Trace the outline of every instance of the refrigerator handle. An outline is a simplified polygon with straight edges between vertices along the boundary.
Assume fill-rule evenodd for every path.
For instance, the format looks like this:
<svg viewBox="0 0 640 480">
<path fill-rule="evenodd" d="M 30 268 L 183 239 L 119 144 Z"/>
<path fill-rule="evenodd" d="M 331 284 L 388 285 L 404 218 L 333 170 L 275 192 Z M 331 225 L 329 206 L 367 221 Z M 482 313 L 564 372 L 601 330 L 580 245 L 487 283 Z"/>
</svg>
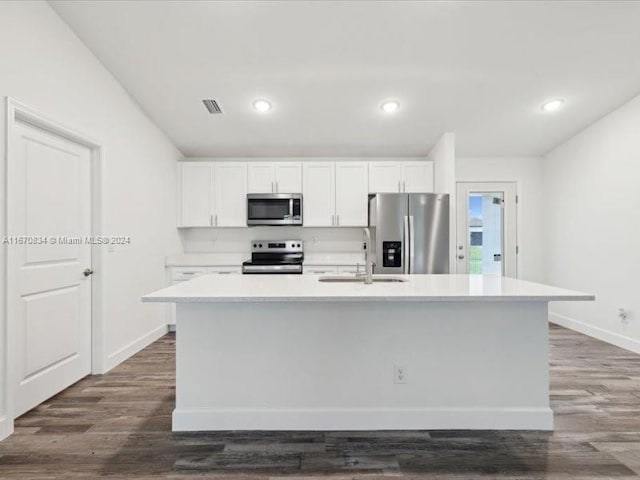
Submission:
<svg viewBox="0 0 640 480">
<path fill-rule="evenodd" d="M 409 263 L 409 250 L 410 246 L 409 229 L 409 217 L 405 215 L 403 219 L 404 221 L 403 244 L 402 248 L 403 256 L 402 254 L 403 266 L 403 274 L 410 274 Z"/>
<path fill-rule="evenodd" d="M 409 221 L 409 233 L 410 237 L 409 246 L 409 273 L 414 274 L 415 251 L 414 240 L 414 219 L 413 215 L 408 217 Z"/>
</svg>

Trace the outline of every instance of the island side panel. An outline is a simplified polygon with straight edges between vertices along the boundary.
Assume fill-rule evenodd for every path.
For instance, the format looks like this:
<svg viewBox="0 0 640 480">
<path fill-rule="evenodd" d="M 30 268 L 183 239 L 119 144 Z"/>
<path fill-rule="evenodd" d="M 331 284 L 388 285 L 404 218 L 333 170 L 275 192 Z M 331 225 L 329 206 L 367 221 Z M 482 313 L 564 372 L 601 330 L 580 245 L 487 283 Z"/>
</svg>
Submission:
<svg viewBox="0 0 640 480">
<path fill-rule="evenodd" d="M 547 302 L 463 301 L 459 302 L 344 302 L 180 303 L 177 307 L 177 336 L 176 409 L 173 416 L 173 430 L 220 430 L 473 429 L 552 429 L 553 419 L 549 404 Z M 395 383 L 395 366 L 406 367 L 407 384 Z"/>
</svg>

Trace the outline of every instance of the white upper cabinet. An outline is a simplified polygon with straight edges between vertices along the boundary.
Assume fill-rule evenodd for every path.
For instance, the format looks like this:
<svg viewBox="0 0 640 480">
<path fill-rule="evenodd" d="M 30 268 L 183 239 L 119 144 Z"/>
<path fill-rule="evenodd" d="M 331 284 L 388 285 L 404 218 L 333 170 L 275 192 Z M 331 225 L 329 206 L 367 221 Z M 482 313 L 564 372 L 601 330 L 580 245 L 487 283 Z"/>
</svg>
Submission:
<svg viewBox="0 0 640 480">
<path fill-rule="evenodd" d="M 407 161 L 248 161 L 185 161 L 179 163 L 181 201 L 179 227 L 246 227 L 246 193 L 303 193 L 303 225 L 311 227 L 355 227 L 366 226 L 368 222 L 368 193 L 433 192 L 434 186 L 433 162 L 421 160 Z"/>
<path fill-rule="evenodd" d="M 335 226 L 367 226 L 368 222 L 368 162 L 336 162 L 335 167 L 335 213 Z"/>
<path fill-rule="evenodd" d="M 434 192 L 434 177 L 433 162 L 429 161 L 408 161 L 402 162 L 403 174 L 403 192 L 413 193 Z"/>
<path fill-rule="evenodd" d="M 201 162 L 179 162 L 181 205 L 179 226 L 186 227 L 218 226 L 219 227 L 246 226 L 247 162 Z"/>
<path fill-rule="evenodd" d="M 302 162 L 287 161 L 285 162 L 248 162 L 248 193 L 302 193 Z"/>
<path fill-rule="evenodd" d="M 214 196 L 215 200 L 213 212 L 214 216 L 214 226 L 223 227 L 237 227 L 246 226 L 247 222 L 247 203 L 246 199 L 247 191 L 247 162 L 235 162 L 215 162 L 214 173 Z"/>
<path fill-rule="evenodd" d="M 213 182 L 213 170 L 211 162 L 180 162 L 179 167 L 181 202 L 179 225 L 188 227 L 207 226 L 212 226 Z"/>
<path fill-rule="evenodd" d="M 369 163 L 369 193 L 397 193 L 401 191 L 402 181 L 402 166 L 400 162 L 379 162 L 375 161 Z"/>
<path fill-rule="evenodd" d="M 387 162 L 381 161 L 373 161 L 369 163 L 369 193 L 392 193 L 405 192 L 409 193 L 422 192 L 433 192 L 433 162 L 418 160 L 416 161 L 391 161 Z"/>
<path fill-rule="evenodd" d="M 295 193 L 300 194 L 303 190 L 303 181 L 302 162 L 292 162 L 276 162 L 274 166 L 275 176 L 274 174 L 275 188 L 275 193 Z"/>
<path fill-rule="evenodd" d="M 304 226 L 312 227 L 337 226 L 366 226 L 368 222 L 368 162 L 335 162 L 328 161 L 324 162 L 303 162 L 303 220 Z"/>
<path fill-rule="evenodd" d="M 335 225 L 335 162 L 303 162 L 303 222 L 304 226 L 320 227 L 331 226 Z"/>
<path fill-rule="evenodd" d="M 274 193 L 274 170 L 272 162 L 248 162 L 248 193 Z"/>
</svg>

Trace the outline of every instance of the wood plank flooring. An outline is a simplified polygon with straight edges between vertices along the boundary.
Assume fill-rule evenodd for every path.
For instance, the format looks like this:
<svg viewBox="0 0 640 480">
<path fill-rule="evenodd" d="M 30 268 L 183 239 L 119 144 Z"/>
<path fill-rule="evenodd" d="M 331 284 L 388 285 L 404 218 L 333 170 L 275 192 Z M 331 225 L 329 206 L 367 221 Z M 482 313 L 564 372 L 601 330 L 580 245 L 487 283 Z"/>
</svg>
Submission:
<svg viewBox="0 0 640 480">
<path fill-rule="evenodd" d="M 174 401 L 174 336 L 169 334 L 104 376 L 88 377 L 16 420 L 16 434 L 0 443 L 0 479 L 52 479 L 101 478 L 173 479 L 196 478 L 229 479 L 262 478 L 313 479 L 371 479 L 397 476 L 408 479 L 640 479 L 640 356 L 559 327 L 551 327 L 551 390 L 556 422 L 556 432 L 452 431 L 397 432 L 230 432 L 191 434 L 171 434 L 170 417 Z"/>
</svg>

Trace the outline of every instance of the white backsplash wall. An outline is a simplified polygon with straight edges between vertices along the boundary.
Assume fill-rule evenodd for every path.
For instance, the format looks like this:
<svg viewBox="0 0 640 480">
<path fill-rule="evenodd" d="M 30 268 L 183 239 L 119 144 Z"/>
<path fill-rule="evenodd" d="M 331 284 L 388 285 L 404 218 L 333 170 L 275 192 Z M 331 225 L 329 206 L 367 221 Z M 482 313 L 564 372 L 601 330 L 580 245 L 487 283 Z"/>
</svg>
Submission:
<svg viewBox="0 0 640 480">
<path fill-rule="evenodd" d="M 363 228 L 315 228 L 293 227 L 247 227 L 243 228 L 196 228 L 180 229 L 180 236 L 182 240 L 184 253 L 249 253 L 251 241 L 255 240 L 300 239 L 304 241 L 304 248 L 306 253 L 333 253 L 337 252 L 346 253 L 358 253 L 362 251 L 363 241 Z"/>
</svg>

